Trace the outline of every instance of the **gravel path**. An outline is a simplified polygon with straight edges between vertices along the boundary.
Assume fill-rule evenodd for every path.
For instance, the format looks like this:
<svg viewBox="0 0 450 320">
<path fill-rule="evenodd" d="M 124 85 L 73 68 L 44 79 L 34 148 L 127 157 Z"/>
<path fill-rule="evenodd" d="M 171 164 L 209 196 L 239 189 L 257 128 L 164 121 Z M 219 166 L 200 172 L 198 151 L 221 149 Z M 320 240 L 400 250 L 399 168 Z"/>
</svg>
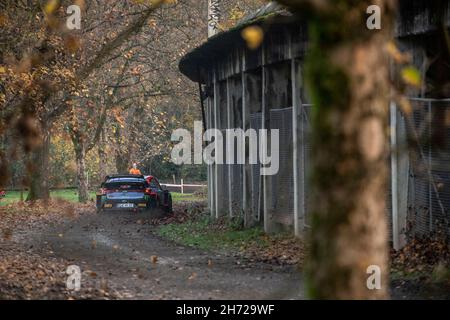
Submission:
<svg viewBox="0 0 450 320">
<path fill-rule="evenodd" d="M 25 245 L 32 245 L 35 251 L 60 258 L 80 267 L 83 273 L 82 286 L 84 277 L 96 278 L 99 285 L 116 290 L 121 298 L 138 299 L 303 299 L 301 275 L 292 268 L 275 266 L 210 252 L 181 246 L 160 238 L 155 233 L 155 227 L 146 223 L 151 217 L 148 213 L 116 212 L 115 213 L 85 214 L 76 219 L 44 228 L 40 232 L 24 237 Z"/>
</svg>

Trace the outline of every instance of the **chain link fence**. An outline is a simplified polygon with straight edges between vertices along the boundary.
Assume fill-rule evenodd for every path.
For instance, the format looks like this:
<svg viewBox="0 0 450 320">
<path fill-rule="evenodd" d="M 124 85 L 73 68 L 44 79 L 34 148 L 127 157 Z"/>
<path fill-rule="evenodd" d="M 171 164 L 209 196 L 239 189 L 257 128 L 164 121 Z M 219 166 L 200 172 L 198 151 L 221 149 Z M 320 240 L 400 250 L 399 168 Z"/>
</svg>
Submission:
<svg viewBox="0 0 450 320">
<path fill-rule="evenodd" d="M 260 195 L 262 187 L 261 186 L 262 180 L 260 174 L 260 164 L 252 164 L 251 175 L 251 208 L 253 214 L 256 220 L 260 220 L 261 212 L 261 204 Z M 262 127 L 262 113 L 258 112 L 250 115 L 250 128 L 259 131 Z M 259 139 L 258 141 L 258 153 L 259 151 Z"/>
<path fill-rule="evenodd" d="M 281 109 L 274 109 L 270 110 L 270 129 L 279 129 L 279 161 L 280 165 L 279 172 L 275 175 L 271 177 L 272 189 L 271 199 L 272 209 L 274 213 L 274 218 L 276 222 L 286 225 L 292 225 L 294 216 L 294 187 L 293 189 L 294 180 L 292 172 L 293 170 L 293 153 L 292 108 L 285 108 Z"/>
<path fill-rule="evenodd" d="M 400 131 L 407 135 L 400 141 L 406 141 L 406 145 L 398 145 L 398 150 L 406 156 L 407 160 L 399 164 L 408 170 L 407 187 L 402 193 L 405 197 L 396 201 L 406 202 L 406 227 L 399 231 L 408 237 L 421 236 L 429 236 L 438 233 L 450 238 L 450 99 L 424 99 L 414 98 L 410 100 L 412 108 L 410 114 L 402 113 L 401 120 L 395 125 L 406 128 Z M 312 104 L 303 104 L 301 108 L 301 138 L 302 158 L 298 168 L 303 171 L 304 181 L 299 182 L 303 184 L 304 200 L 301 205 L 305 214 L 304 225 L 308 229 L 311 225 L 310 194 L 309 179 L 311 170 L 310 120 Z M 393 223 L 392 206 L 392 187 L 391 156 L 387 162 L 389 179 L 386 192 L 386 210 L 389 236 L 392 240 L 392 227 Z"/>
<path fill-rule="evenodd" d="M 390 240 L 401 233 L 407 237 L 424 236 L 440 233 L 450 238 L 450 99 L 439 100 L 414 98 L 410 100 L 412 109 L 408 113 L 395 111 L 398 118 L 393 125 L 400 144 L 391 146 L 398 156 L 393 160 L 391 155 L 386 161 L 389 178 L 386 189 L 386 211 Z M 309 183 L 311 172 L 311 155 L 310 122 L 312 104 L 302 104 L 298 116 L 299 130 L 298 144 L 299 152 L 298 170 L 301 172 L 299 181 L 301 196 L 294 194 L 293 155 L 293 108 L 271 109 L 269 115 L 269 129 L 278 129 L 280 134 L 279 155 L 280 170 L 277 174 L 267 179 L 270 189 L 268 208 L 276 222 L 286 225 L 292 225 L 295 217 L 294 197 L 299 196 L 299 215 L 303 214 L 303 227 L 309 228 L 311 224 L 311 191 Z M 220 188 L 220 206 L 224 212 L 231 210 L 235 216 L 243 211 L 243 174 L 245 165 L 217 165 Z M 249 197 L 247 203 L 255 219 L 261 221 L 263 209 L 263 179 L 260 175 L 261 163 L 250 165 L 247 185 Z M 249 127 L 257 131 L 262 128 L 262 112 L 250 113 Z M 220 120 L 221 130 L 225 137 L 226 115 L 221 114 Z M 401 228 L 393 231 L 394 221 L 398 223 L 402 219 Z M 392 171 L 393 161 L 396 161 L 396 172 Z M 397 184 L 394 196 L 392 184 Z"/>
<path fill-rule="evenodd" d="M 407 124 L 408 148 L 410 163 L 409 175 L 407 228 L 405 232 L 409 237 L 416 236 L 425 236 L 438 233 L 450 238 L 449 220 L 450 216 L 450 99 L 443 100 L 411 98 L 412 111 L 403 116 Z"/>
</svg>

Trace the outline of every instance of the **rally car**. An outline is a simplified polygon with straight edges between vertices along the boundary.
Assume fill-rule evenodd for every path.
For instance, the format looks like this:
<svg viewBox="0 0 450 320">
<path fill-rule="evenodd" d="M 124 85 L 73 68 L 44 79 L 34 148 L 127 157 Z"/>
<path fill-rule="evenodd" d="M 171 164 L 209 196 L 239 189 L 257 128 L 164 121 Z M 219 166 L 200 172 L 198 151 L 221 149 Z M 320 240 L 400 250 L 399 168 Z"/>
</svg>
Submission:
<svg viewBox="0 0 450 320">
<path fill-rule="evenodd" d="M 96 206 L 98 212 L 109 210 L 123 210 L 142 211 L 156 209 L 161 209 L 167 213 L 172 213 L 172 198 L 170 192 L 162 188 L 157 179 L 153 176 L 133 175 L 129 174 L 127 175 L 115 175 L 107 176 L 102 184 L 100 189 L 96 197 Z"/>
</svg>

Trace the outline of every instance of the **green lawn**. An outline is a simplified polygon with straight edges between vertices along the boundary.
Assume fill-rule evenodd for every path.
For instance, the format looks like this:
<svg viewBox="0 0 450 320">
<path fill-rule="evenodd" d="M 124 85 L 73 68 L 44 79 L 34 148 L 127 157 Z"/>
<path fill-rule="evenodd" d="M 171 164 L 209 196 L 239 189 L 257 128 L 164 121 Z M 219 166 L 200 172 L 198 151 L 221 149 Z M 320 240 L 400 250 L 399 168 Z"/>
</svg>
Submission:
<svg viewBox="0 0 450 320">
<path fill-rule="evenodd" d="M 56 190 L 51 190 L 51 198 L 60 199 L 73 202 L 78 202 L 78 194 L 76 189 L 60 189 Z M 0 205 L 4 205 L 9 204 L 20 201 L 21 197 L 21 191 L 7 191 L 5 197 L 0 201 Z M 195 195 L 191 194 L 184 194 L 172 192 L 173 202 L 185 201 L 189 201 L 202 200 Z M 95 200 L 95 192 L 90 192 L 90 197 Z M 26 199 L 27 192 L 23 192 L 23 198 Z"/>
<path fill-rule="evenodd" d="M 206 215 L 180 224 L 169 224 L 161 226 L 158 230 L 158 234 L 163 237 L 184 245 L 202 248 L 203 249 L 240 249 L 245 245 L 251 244 L 258 247 L 264 247 L 268 245 L 267 241 L 264 237 L 264 232 L 261 227 L 256 227 L 244 229 L 231 222 L 220 223 Z"/>
<path fill-rule="evenodd" d="M 182 201 L 197 201 L 206 200 L 194 194 L 183 194 L 175 192 L 171 192 L 172 196 L 173 202 Z"/>
</svg>

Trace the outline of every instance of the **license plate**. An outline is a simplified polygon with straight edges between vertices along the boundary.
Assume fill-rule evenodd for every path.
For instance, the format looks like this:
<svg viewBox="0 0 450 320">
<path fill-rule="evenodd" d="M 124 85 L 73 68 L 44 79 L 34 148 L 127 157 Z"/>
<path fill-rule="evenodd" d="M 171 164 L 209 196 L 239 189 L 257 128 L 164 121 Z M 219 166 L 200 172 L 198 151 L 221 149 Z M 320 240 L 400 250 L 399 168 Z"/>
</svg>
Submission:
<svg viewBox="0 0 450 320">
<path fill-rule="evenodd" d="M 134 208 L 134 204 L 132 203 L 121 203 L 116 205 L 118 206 L 116 207 L 121 208 Z"/>
</svg>

